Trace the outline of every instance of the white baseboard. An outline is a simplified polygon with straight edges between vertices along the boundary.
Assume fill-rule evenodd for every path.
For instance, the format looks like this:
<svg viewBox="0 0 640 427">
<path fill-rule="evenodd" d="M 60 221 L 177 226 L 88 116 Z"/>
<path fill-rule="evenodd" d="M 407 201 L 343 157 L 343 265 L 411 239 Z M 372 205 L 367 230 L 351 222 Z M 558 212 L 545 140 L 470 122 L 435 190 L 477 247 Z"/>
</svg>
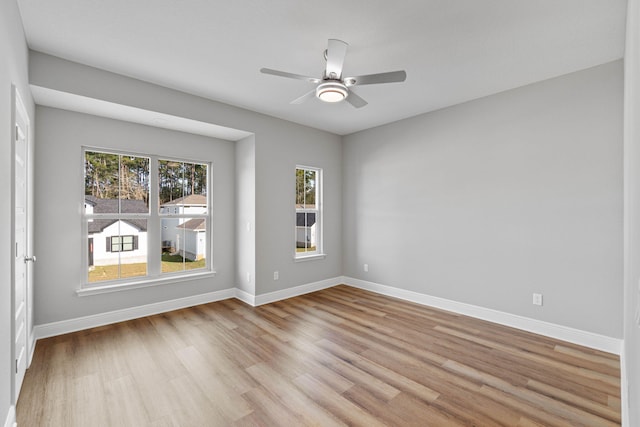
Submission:
<svg viewBox="0 0 640 427">
<path fill-rule="evenodd" d="M 161 313 L 193 306 L 222 300 L 236 297 L 235 288 L 230 288 L 223 290 L 202 294 L 156 303 L 98 314 L 84 317 L 49 323 L 35 326 L 34 331 L 35 338 L 39 339 L 54 336 L 105 325 Z"/>
<path fill-rule="evenodd" d="M 15 406 L 12 405 L 9 409 L 7 416 L 5 420 L 4 427 L 16 427 L 16 417 Z"/>
<path fill-rule="evenodd" d="M 219 291 L 183 298 L 119 310 L 78 318 L 49 323 L 35 326 L 32 336 L 31 349 L 35 350 L 35 340 L 105 325 L 138 318 L 193 306 L 232 298 L 236 298 L 252 306 L 257 306 L 331 287 L 344 282 L 342 277 L 334 278 L 255 296 L 238 288 L 231 288 Z M 29 356 L 33 355 L 32 350 Z"/>
<path fill-rule="evenodd" d="M 235 288 L 235 298 L 239 299 L 239 300 L 244 302 L 249 305 L 253 306 L 257 305 L 255 303 L 255 296 L 245 291 L 238 288 Z"/>
<path fill-rule="evenodd" d="M 253 295 L 238 288 L 231 288 L 220 291 L 110 312 L 36 326 L 33 334 L 35 339 L 39 339 L 146 316 L 235 297 L 252 306 L 258 306 L 343 284 L 433 307 L 477 318 L 596 349 L 620 355 L 622 351 L 622 340 L 504 312 L 388 286 L 349 277 L 341 276 L 260 295 Z"/>
<path fill-rule="evenodd" d="M 504 325 L 549 337 L 558 339 L 591 348 L 619 355 L 621 354 L 623 340 L 597 334 L 568 327 L 482 307 L 406 290 L 348 277 L 343 277 L 344 283 L 350 286 L 409 301 Z"/>
<path fill-rule="evenodd" d="M 255 296 L 254 305 L 255 306 L 266 304 L 285 299 L 332 287 L 342 283 L 344 278 L 342 276 L 320 281 L 297 286 L 281 290 Z"/>
</svg>

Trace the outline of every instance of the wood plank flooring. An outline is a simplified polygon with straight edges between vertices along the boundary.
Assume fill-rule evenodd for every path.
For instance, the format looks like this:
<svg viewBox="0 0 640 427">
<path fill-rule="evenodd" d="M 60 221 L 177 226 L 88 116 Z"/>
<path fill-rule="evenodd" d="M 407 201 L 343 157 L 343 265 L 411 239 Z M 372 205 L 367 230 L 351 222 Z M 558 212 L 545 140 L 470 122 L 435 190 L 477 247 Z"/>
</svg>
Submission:
<svg viewBox="0 0 640 427">
<path fill-rule="evenodd" d="M 38 341 L 33 363 L 27 373 L 17 408 L 19 427 L 176 426 L 529 426 L 620 426 L 620 374 L 617 356 L 341 285 L 333 288 L 254 308 L 232 299 L 125 322 Z"/>
</svg>

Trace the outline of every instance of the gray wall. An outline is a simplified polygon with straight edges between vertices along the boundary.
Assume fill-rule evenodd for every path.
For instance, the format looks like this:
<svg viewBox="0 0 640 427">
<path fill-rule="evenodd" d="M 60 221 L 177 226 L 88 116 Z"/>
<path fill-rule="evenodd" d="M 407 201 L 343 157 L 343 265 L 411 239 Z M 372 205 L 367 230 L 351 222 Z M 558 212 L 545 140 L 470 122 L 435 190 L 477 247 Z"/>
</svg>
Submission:
<svg viewBox="0 0 640 427">
<path fill-rule="evenodd" d="M 4 189 L 5 202 L 0 205 L 0 285 L 0 345 L 0 423 L 4 423 L 11 406 L 15 403 L 12 396 L 13 362 L 13 345 L 12 332 L 13 328 L 11 274 L 13 261 L 11 232 L 12 228 L 11 196 L 9 191 L 12 187 L 13 158 L 12 154 L 13 128 L 12 107 L 12 85 L 16 86 L 24 101 L 29 115 L 33 121 L 34 107 L 28 86 L 28 52 L 18 8 L 15 0 L 0 1 L 0 148 L 0 188 Z"/>
<path fill-rule="evenodd" d="M 255 183 L 255 199 L 255 253 L 251 254 L 251 241 L 245 241 L 236 248 L 234 240 L 226 250 L 233 256 L 236 250 L 249 251 L 235 257 L 242 262 L 235 265 L 222 286 L 241 285 L 233 279 L 246 278 L 247 271 L 239 270 L 255 268 L 253 283 L 243 283 L 240 287 L 257 295 L 340 276 L 342 271 L 342 243 L 340 235 L 341 207 L 341 140 L 338 136 L 227 105 L 36 52 L 30 52 L 30 81 L 34 85 L 121 104 L 247 131 L 254 134 L 253 141 L 244 140 L 234 155 L 250 156 L 253 148 Z M 53 307 L 44 308 L 39 304 L 36 310 L 38 324 L 56 321 L 182 296 L 182 285 L 168 285 L 170 290 L 150 288 L 127 292 L 79 298 L 68 293 L 80 285 L 77 277 L 70 277 L 71 282 L 56 280 L 57 286 L 49 285 L 50 277 L 65 276 L 65 267 L 46 259 L 49 253 L 40 253 L 39 258 L 40 269 L 36 275 L 36 292 L 43 299 L 56 293 L 67 294 L 56 298 Z M 294 168 L 299 162 L 325 168 L 326 221 L 336 228 L 324 236 L 328 255 L 326 259 L 302 263 L 294 263 Z M 38 115 L 39 130 L 49 138 L 56 138 L 54 146 L 48 148 L 44 139 L 37 139 L 37 159 L 48 159 L 47 154 L 54 152 L 58 144 L 64 144 L 61 135 L 66 131 L 52 120 L 45 121 L 48 113 Z M 245 205 L 247 195 L 243 193 L 229 203 L 234 213 L 225 226 L 234 237 L 240 230 L 238 214 L 251 213 L 250 201 Z M 88 136 L 97 134 L 103 121 L 84 115 L 78 126 L 85 128 Z M 251 176 L 246 181 L 236 182 L 238 175 L 234 172 L 224 184 L 231 193 L 235 188 L 251 192 Z M 229 167 L 250 165 L 251 158 L 229 158 Z M 49 201 L 43 188 L 38 188 L 35 202 L 42 207 Z M 204 287 L 194 287 L 189 292 L 193 295 L 204 291 Z M 281 280 L 274 281 L 272 272 L 279 269 Z M 47 180 L 47 174 L 39 170 L 40 180 Z M 244 212 L 234 212 L 237 205 Z M 40 239 L 45 239 L 44 234 L 37 234 Z M 68 309 L 67 304 L 72 304 L 73 309 Z M 253 143 L 255 147 L 243 146 Z"/>
<path fill-rule="evenodd" d="M 640 346 L 640 326 L 635 316 L 640 312 L 640 119 L 640 0 L 629 0 L 628 6 L 625 63 L 625 190 L 625 270 L 624 341 L 625 345 L 623 357 L 626 363 L 626 381 L 628 389 L 628 404 L 624 409 L 628 411 L 627 426 L 640 426 Z"/>
<path fill-rule="evenodd" d="M 234 230 L 228 225 L 234 223 L 234 146 L 231 142 L 56 109 L 38 106 L 36 110 L 36 131 L 38 135 L 35 150 L 35 195 L 36 205 L 35 220 L 36 252 L 39 256 L 36 268 L 36 295 L 35 302 L 36 324 L 40 324 L 173 299 L 234 287 Z M 81 223 L 83 184 L 82 146 L 128 151 L 138 153 L 183 158 L 212 163 L 213 246 L 212 263 L 217 273 L 215 277 L 114 293 L 79 297 L 75 294 L 87 271 L 79 256 L 85 242 L 80 227 Z"/>
<path fill-rule="evenodd" d="M 324 133 L 316 130 L 305 130 L 292 128 L 286 138 L 282 138 L 267 145 L 258 143 L 256 147 L 256 202 L 258 207 L 256 221 L 259 238 L 256 243 L 256 273 L 261 282 L 258 294 L 270 292 L 306 283 L 310 283 L 342 275 L 342 205 L 342 184 L 341 141 L 339 136 L 333 136 L 328 142 Z M 323 227 L 325 260 L 294 262 L 295 214 L 295 165 L 303 165 L 323 168 Z M 280 281 L 273 281 L 273 271 L 279 271 Z M 322 268 L 323 264 L 331 268 L 331 275 Z M 276 182 L 279 188 L 273 188 Z"/>
<path fill-rule="evenodd" d="M 256 201 L 255 196 L 256 179 L 255 172 L 255 136 L 250 136 L 235 143 L 235 155 L 236 169 L 235 186 L 236 208 L 236 272 L 235 283 L 237 287 L 251 295 L 255 295 L 255 267 L 256 263 L 255 232 L 256 225 L 255 218 Z"/>
<path fill-rule="evenodd" d="M 618 61 L 344 137 L 344 273 L 348 276 L 614 337 L 622 337 L 622 61 Z M 544 293 L 544 306 L 532 305 L 532 292 Z M 369 264 L 369 273 L 363 272 L 363 263 Z"/>
</svg>

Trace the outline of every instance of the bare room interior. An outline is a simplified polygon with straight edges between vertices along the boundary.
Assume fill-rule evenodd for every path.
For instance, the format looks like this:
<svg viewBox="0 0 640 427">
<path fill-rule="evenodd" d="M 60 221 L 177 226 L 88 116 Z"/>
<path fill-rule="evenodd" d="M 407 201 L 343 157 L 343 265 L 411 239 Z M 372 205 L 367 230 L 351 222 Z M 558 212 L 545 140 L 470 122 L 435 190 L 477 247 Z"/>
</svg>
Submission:
<svg viewBox="0 0 640 427">
<path fill-rule="evenodd" d="M 0 3 L 0 184 L 9 200 L 0 207 L 0 313 L 0 427 L 130 426 L 639 426 L 640 418 L 640 0 L 506 0 L 294 2 L 140 0 L 132 2 L 7 0 Z"/>
</svg>

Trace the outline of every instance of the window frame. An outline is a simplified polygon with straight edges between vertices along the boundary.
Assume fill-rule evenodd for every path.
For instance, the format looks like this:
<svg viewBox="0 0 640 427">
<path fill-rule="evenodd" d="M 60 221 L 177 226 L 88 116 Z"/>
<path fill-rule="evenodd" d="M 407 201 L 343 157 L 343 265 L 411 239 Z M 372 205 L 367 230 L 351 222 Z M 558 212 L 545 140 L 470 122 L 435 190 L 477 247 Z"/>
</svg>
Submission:
<svg viewBox="0 0 640 427">
<path fill-rule="evenodd" d="M 96 152 L 117 155 L 149 158 L 148 205 L 148 213 L 95 213 L 87 214 L 85 207 L 85 186 L 84 179 L 80 180 L 80 196 L 82 254 L 81 259 L 83 275 L 77 294 L 81 296 L 127 289 L 132 289 L 160 284 L 173 283 L 215 275 L 213 267 L 212 192 L 213 172 L 212 162 L 178 157 L 169 155 L 149 154 L 116 149 L 88 146 L 82 146 L 81 153 L 82 176 L 84 177 L 85 164 L 87 152 Z M 205 219 L 206 235 L 206 247 L 205 266 L 201 268 L 163 273 L 161 267 L 162 243 L 161 239 L 162 233 L 161 220 L 165 215 L 160 213 L 159 192 L 159 160 L 166 160 L 184 163 L 193 163 L 206 166 L 206 195 L 207 210 L 206 214 L 187 214 L 188 218 L 201 217 Z M 139 220 L 147 220 L 146 252 L 147 260 L 147 275 L 92 282 L 89 281 L 89 240 L 91 236 L 88 232 L 90 222 L 96 219 Z"/>
<path fill-rule="evenodd" d="M 164 277 L 169 277 L 182 276 L 190 272 L 199 272 L 211 269 L 210 258 L 209 254 L 212 252 L 212 242 L 213 240 L 211 235 L 212 217 L 211 201 L 210 197 L 211 181 L 211 164 L 206 162 L 168 158 L 168 156 L 157 156 L 156 161 L 171 161 L 203 165 L 207 167 L 206 197 L 207 203 L 207 213 L 203 214 L 193 213 L 174 213 L 168 212 L 162 214 L 159 203 L 157 209 L 159 218 L 160 232 L 160 247 L 162 247 L 162 220 L 168 218 L 183 219 L 183 224 L 194 219 L 205 219 L 205 230 L 207 242 L 205 242 L 206 250 L 206 255 L 205 260 L 206 264 L 204 268 L 190 269 L 186 269 L 176 272 L 162 272 L 162 268 L 160 268 L 160 275 Z"/>
<path fill-rule="evenodd" d="M 323 223 L 323 169 L 315 166 L 296 165 L 294 176 L 297 184 L 297 178 L 298 170 L 306 170 L 316 172 L 315 193 L 315 208 L 298 208 L 297 197 L 294 196 L 294 240 L 293 238 L 294 261 L 305 261 L 317 259 L 324 259 L 326 255 L 324 252 Z M 310 251 L 298 252 L 297 248 L 298 232 L 297 217 L 299 213 L 308 214 L 315 214 L 316 236 L 316 251 Z"/>
</svg>

